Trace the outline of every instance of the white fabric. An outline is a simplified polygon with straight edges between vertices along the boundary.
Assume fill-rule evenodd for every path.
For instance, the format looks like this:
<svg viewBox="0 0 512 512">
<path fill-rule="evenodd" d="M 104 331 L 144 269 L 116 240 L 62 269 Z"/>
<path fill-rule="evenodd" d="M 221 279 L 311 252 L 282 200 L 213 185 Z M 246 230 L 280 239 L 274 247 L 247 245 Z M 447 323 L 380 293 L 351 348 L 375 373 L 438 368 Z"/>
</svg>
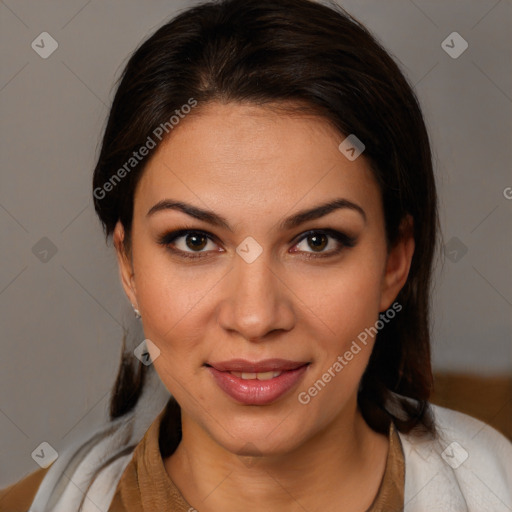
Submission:
<svg viewBox="0 0 512 512">
<path fill-rule="evenodd" d="M 439 436 L 435 441 L 399 433 L 405 456 L 405 471 L 404 512 L 512 512 L 512 444 L 505 437 L 489 426 L 469 416 L 433 405 Z M 96 431 L 86 443 L 71 446 L 60 454 L 45 476 L 34 499 L 29 512 L 77 512 L 91 475 L 106 459 L 131 445 L 132 449 L 102 471 L 87 494 L 84 504 L 83 512 L 107 512 L 122 474 L 131 458 L 133 450 L 156 417 L 166 404 L 170 396 L 151 366 L 143 393 L 134 411 Z"/>
<path fill-rule="evenodd" d="M 401 439 L 405 457 L 405 473 L 404 512 L 424 512 L 428 511 L 457 512 L 512 512 L 512 443 L 490 426 L 467 415 L 437 406 L 432 405 L 440 438 L 434 441 L 414 438 L 410 435 L 399 434 Z"/>
</svg>

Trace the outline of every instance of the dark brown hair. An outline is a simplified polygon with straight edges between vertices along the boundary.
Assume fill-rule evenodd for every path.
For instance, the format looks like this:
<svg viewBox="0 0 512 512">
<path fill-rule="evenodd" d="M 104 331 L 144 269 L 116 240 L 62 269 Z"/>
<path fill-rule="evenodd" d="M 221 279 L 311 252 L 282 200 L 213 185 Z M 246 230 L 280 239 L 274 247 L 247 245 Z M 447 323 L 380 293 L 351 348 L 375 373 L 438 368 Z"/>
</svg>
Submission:
<svg viewBox="0 0 512 512">
<path fill-rule="evenodd" d="M 365 145 L 364 156 L 371 166 L 382 193 L 388 244 L 392 245 L 400 237 L 400 223 L 409 214 L 414 220 L 415 251 L 408 280 L 396 299 L 403 309 L 379 331 L 370 360 L 361 382 L 358 396 L 359 406 L 366 421 L 376 431 L 385 432 L 392 420 L 400 432 L 408 432 L 415 427 L 435 434 L 428 402 L 432 384 L 430 353 L 429 304 L 432 264 L 437 242 L 437 201 L 429 140 L 422 114 L 413 90 L 395 62 L 363 25 L 337 6 L 330 7 L 308 0 L 225 0 L 201 4 L 185 11 L 161 27 L 134 52 L 124 69 L 111 109 L 93 179 L 95 209 L 102 222 L 107 241 L 119 219 L 125 230 L 125 248 L 129 253 L 134 193 L 147 161 L 158 145 L 106 192 L 105 183 L 112 182 L 116 173 L 159 127 L 192 98 L 197 102 L 197 111 L 208 102 L 248 102 L 258 105 L 302 105 L 331 123 L 343 137 L 354 133 Z M 134 408 L 143 388 L 145 367 L 130 354 L 124 354 L 111 399 L 111 418 L 118 418 Z M 164 457 L 179 441 L 179 434 L 169 429 L 160 440 Z M 178 429 L 179 407 L 170 400 L 168 414 Z"/>
</svg>

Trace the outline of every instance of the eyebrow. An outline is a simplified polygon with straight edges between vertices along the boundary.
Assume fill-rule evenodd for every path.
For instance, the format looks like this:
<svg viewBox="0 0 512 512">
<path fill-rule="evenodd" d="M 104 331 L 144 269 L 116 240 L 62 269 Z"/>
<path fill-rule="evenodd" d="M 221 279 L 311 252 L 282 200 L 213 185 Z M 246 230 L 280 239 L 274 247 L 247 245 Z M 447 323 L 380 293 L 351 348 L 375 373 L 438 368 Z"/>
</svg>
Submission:
<svg viewBox="0 0 512 512">
<path fill-rule="evenodd" d="M 318 205 L 312 208 L 300 211 L 282 221 L 279 225 L 280 230 L 287 230 L 292 229 L 306 222 L 320 218 L 338 209 L 347 209 L 358 212 L 366 223 L 366 214 L 362 207 L 355 203 L 346 199 L 341 198 L 337 198 L 326 203 Z M 150 208 L 146 215 L 148 217 L 160 211 L 171 210 L 177 210 L 197 219 L 218 227 L 224 228 L 233 233 L 233 230 L 225 218 L 213 212 L 199 208 L 190 204 L 169 199 L 165 199 L 160 201 Z"/>
</svg>

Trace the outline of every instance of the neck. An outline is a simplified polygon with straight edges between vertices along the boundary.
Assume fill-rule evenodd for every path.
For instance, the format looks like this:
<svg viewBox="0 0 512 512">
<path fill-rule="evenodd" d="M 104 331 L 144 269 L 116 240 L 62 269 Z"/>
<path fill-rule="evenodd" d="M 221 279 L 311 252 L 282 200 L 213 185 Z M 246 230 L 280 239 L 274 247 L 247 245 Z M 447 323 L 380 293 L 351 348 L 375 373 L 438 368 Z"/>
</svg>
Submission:
<svg viewBox="0 0 512 512">
<path fill-rule="evenodd" d="M 388 437 L 370 430 L 354 403 L 350 412 L 346 410 L 326 428 L 316 434 L 291 452 L 284 454 L 253 457 L 242 457 L 226 450 L 186 414 L 182 416 L 183 437 L 176 451 L 163 462 L 168 474 L 189 504 L 205 512 L 222 510 L 226 512 L 243 510 L 247 512 L 266 510 L 284 510 L 288 511 L 321 510 L 325 512 L 338 510 L 341 502 L 345 512 L 365 510 L 370 506 L 378 490 L 384 472 L 388 448 Z"/>
</svg>

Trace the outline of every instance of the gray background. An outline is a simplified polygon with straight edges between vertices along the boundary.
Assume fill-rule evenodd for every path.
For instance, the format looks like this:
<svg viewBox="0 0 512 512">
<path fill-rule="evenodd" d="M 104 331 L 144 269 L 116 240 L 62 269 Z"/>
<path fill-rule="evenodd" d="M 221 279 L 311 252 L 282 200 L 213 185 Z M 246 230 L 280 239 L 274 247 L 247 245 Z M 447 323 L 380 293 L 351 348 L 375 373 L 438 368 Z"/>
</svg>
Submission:
<svg viewBox="0 0 512 512">
<path fill-rule="evenodd" d="M 91 176 L 102 131 L 114 90 L 113 85 L 128 57 L 138 44 L 176 12 L 193 1 L 91 0 L 46 1 L 0 0 L 2 50 L 0 82 L 1 120 L 1 156 L 0 220 L 1 238 L 0 303 L 2 357 L 0 361 L 0 488 L 39 468 L 30 455 L 43 440 L 49 442 L 57 451 L 106 419 L 109 394 L 118 367 L 123 325 L 135 325 L 120 284 L 112 246 L 107 247 L 91 202 Z M 504 196 L 512 185 L 511 160 L 512 60 L 510 35 L 512 15 L 511 1 L 352 0 L 339 2 L 366 25 L 395 57 L 415 87 L 423 106 L 433 143 L 441 204 L 441 220 L 447 252 L 439 263 L 434 300 L 434 368 L 482 374 L 505 374 L 511 371 L 512 242 L 511 201 Z M 41 32 L 48 31 L 60 46 L 48 59 L 42 59 L 30 46 Z M 467 50 L 454 60 L 440 45 L 455 30 L 470 44 Z M 55 255 L 38 253 L 39 246 L 48 247 L 47 237 L 57 249 Z M 133 330 L 133 344 L 142 341 L 144 334 Z"/>
</svg>

